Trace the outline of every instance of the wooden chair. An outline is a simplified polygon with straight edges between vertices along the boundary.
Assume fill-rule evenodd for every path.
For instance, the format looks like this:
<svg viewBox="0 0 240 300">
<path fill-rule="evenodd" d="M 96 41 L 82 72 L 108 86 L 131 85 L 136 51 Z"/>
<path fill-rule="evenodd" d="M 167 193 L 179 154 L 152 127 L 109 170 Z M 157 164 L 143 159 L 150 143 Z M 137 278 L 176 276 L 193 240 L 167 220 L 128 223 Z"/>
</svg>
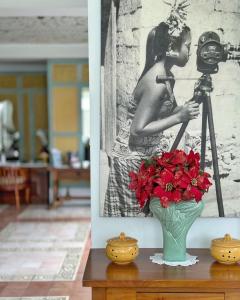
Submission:
<svg viewBox="0 0 240 300">
<path fill-rule="evenodd" d="M 30 184 L 29 171 L 30 170 L 19 167 L 0 167 L 0 191 L 9 192 L 14 192 L 15 196 L 16 208 L 20 210 L 20 191 L 23 190 L 25 191 L 25 201 L 28 205 L 30 198 Z"/>
</svg>

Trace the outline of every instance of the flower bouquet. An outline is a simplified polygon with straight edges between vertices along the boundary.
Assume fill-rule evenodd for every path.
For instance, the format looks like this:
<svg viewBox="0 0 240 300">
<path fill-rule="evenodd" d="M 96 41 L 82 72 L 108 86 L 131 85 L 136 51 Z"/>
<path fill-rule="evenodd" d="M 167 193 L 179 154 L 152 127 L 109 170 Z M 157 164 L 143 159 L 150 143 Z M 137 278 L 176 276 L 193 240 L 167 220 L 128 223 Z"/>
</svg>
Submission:
<svg viewBox="0 0 240 300">
<path fill-rule="evenodd" d="M 176 150 L 164 153 L 160 156 L 154 156 L 141 162 L 138 172 L 129 172 L 130 182 L 129 188 L 135 192 L 137 200 L 142 209 L 147 205 L 154 216 L 158 218 L 161 223 L 163 232 L 163 258 L 167 261 L 186 261 L 186 239 L 187 233 L 194 221 L 201 213 L 204 205 L 202 199 L 203 194 L 207 191 L 212 184 L 209 179 L 210 175 L 200 169 L 200 155 L 192 151 L 188 154 L 181 150 Z"/>
</svg>

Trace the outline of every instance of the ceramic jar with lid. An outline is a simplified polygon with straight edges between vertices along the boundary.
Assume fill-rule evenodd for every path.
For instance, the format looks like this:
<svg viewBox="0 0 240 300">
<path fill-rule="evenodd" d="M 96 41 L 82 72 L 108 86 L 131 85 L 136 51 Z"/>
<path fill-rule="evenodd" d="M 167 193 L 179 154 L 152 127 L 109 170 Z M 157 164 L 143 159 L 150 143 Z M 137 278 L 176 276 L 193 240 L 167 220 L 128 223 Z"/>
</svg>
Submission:
<svg viewBox="0 0 240 300">
<path fill-rule="evenodd" d="M 228 234 L 225 234 L 224 238 L 219 238 L 212 240 L 211 247 L 211 254 L 219 263 L 226 264 L 234 264 L 240 261 L 240 240 L 234 239 Z"/>
<path fill-rule="evenodd" d="M 128 237 L 122 232 L 119 237 L 116 237 L 112 238 L 107 241 L 106 252 L 107 257 L 112 261 L 117 264 L 127 264 L 132 262 L 137 256 L 139 252 L 139 250 L 136 239 L 129 237 Z"/>
</svg>

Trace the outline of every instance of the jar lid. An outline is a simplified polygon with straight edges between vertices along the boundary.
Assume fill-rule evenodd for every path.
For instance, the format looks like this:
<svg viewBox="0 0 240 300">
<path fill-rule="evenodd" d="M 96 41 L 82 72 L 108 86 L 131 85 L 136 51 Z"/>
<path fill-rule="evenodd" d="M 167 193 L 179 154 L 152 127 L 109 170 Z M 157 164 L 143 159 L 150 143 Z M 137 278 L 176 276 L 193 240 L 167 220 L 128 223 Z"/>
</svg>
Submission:
<svg viewBox="0 0 240 300">
<path fill-rule="evenodd" d="M 115 237 L 110 239 L 107 241 L 108 245 L 113 246 L 122 247 L 135 246 L 137 244 L 137 240 L 133 238 L 126 236 L 125 233 L 121 232 L 119 236 L 120 237 Z"/>
<path fill-rule="evenodd" d="M 212 244 L 213 246 L 228 247 L 240 247 L 240 240 L 236 239 L 233 239 L 230 234 L 225 234 L 224 238 L 219 238 L 212 240 Z"/>
</svg>

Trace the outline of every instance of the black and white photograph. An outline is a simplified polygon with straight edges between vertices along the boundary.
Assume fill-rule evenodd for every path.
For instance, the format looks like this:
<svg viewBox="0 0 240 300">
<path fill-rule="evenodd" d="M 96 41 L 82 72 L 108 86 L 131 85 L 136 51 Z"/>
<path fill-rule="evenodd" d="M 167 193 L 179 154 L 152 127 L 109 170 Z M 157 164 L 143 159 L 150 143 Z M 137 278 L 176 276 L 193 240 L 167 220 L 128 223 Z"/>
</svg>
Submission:
<svg viewBox="0 0 240 300">
<path fill-rule="evenodd" d="M 240 0 L 101 0 L 101 59 L 100 164 L 99 184 L 100 188 L 100 217 L 141 217 L 152 216 L 149 212 L 139 207 L 135 194 L 129 187 L 130 181 L 129 172 L 138 170 L 142 160 L 175 149 L 182 149 L 188 153 L 191 149 L 200 154 L 202 167 L 211 175 L 213 184 L 203 198 L 205 205 L 201 217 L 240 217 L 240 37 Z"/>
</svg>

